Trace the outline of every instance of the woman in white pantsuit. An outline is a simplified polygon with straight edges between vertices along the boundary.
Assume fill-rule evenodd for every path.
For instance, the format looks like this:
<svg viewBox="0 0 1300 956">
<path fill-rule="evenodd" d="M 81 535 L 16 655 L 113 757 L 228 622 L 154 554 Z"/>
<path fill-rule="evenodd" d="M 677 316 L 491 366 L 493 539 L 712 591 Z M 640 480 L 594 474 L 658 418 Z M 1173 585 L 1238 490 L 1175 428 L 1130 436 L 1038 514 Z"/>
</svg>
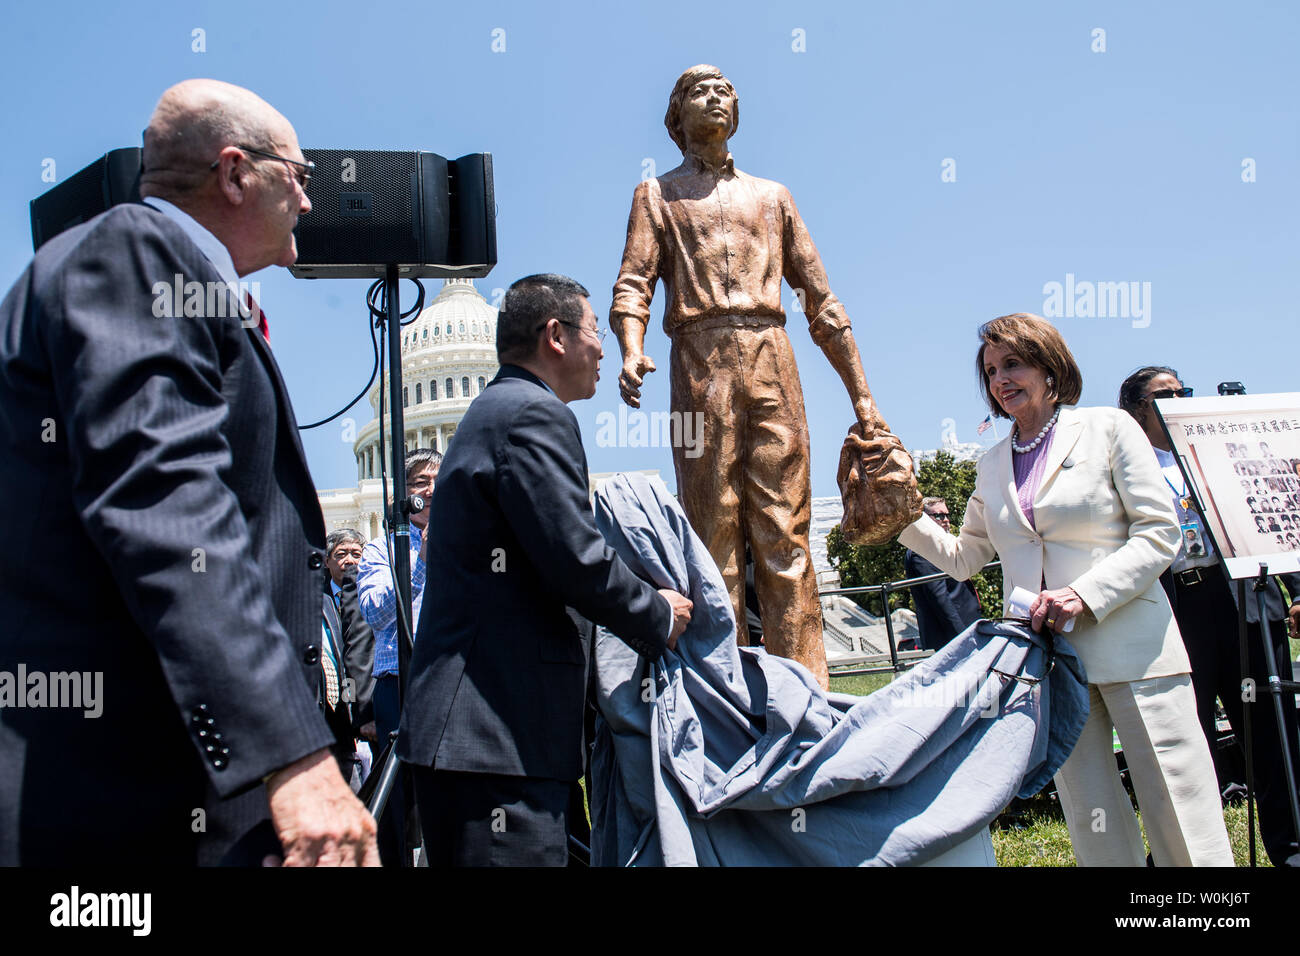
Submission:
<svg viewBox="0 0 1300 956">
<path fill-rule="evenodd" d="M 998 553 L 1002 562 L 1005 594 L 1017 585 L 1038 595 L 1032 606 L 1032 625 L 1061 631 L 1071 619 L 1077 621 L 1069 639 L 1088 671 L 1091 711 L 1076 748 L 1055 778 L 1077 858 L 1082 866 L 1144 866 L 1143 840 L 1113 759 L 1112 726 L 1119 734 L 1157 865 L 1233 865 L 1211 758 L 1198 722 L 1187 655 L 1158 577 L 1175 555 L 1181 533 L 1155 456 L 1138 424 L 1116 408 L 1073 408 L 1082 391 L 1082 376 L 1062 337 L 1050 323 L 1034 315 L 1017 314 L 995 319 L 980 328 L 979 374 L 992 413 L 1016 421 L 1010 435 L 982 457 L 959 537 L 952 537 L 925 516 L 903 531 L 900 542 L 960 581 L 968 578 Z"/>
</svg>

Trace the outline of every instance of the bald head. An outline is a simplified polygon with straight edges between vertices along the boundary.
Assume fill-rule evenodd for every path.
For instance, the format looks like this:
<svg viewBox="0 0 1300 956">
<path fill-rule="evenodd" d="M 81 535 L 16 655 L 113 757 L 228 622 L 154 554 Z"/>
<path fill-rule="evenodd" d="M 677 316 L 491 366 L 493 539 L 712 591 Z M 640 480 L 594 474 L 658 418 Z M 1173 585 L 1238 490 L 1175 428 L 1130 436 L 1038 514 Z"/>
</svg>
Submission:
<svg viewBox="0 0 1300 956">
<path fill-rule="evenodd" d="M 305 189 L 304 159 L 293 127 L 277 110 L 248 90 L 216 80 L 200 79 L 184 81 L 168 89 L 158 102 L 145 135 L 140 195 L 170 201 L 223 242 L 240 276 L 271 265 L 292 266 L 297 254 L 293 232 L 299 215 L 312 211 Z"/>
<path fill-rule="evenodd" d="M 292 134 L 292 128 L 286 119 L 268 103 L 249 90 L 221 81 L 209 79 L 192 79 L 176 84 L 163 93 L 152 115 L 144 138 L 141 195 L 174 200 L 193 192 L 210 179 L 209 167 L 224 147 L 241 145 L 272 152 Z"/>
</svg>

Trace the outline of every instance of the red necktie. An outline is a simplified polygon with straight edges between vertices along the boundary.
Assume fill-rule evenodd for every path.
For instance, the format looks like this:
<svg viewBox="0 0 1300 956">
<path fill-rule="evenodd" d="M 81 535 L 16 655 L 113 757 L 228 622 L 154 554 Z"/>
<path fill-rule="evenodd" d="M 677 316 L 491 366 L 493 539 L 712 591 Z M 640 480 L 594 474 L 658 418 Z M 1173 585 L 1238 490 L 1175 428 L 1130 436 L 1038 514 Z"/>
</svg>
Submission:
<svg viewBox="0 0 1300 956">
<path fill-rule="evenodd" d="M 246 293 L 246 300 L 250 313 L 255 310 L 258 314 L 259 322 L 258 328 L 268 345 L 270 344 L 269 333 L 269 327 L 265 313 L 261 309 L 249 293 Z"/>
</svg>

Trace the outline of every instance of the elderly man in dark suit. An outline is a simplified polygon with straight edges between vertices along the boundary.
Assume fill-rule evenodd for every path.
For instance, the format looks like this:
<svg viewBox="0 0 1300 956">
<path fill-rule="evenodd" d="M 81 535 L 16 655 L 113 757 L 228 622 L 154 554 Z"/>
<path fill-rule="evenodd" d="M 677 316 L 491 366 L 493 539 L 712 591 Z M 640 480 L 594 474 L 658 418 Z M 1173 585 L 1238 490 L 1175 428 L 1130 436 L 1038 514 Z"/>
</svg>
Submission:
<svg viewBox="0 0 1300 956">
<path fill-rule="evenodd" d="M 614 632 L 645 657 L 657 658 L 674 643 L 689 621 L 691 601 L 638 579 L 606 545 L 594 523 L 588 497 L 588 473 L 577 420 L 566 404 L 595 394 L 603 338 L 584 287 L 561 275 L 522 278 L 507 291 L 498 319 L 499 373 L 470 407 L 445 455 L 433 497 L 430 525 L 438 530 L 427 547 L 427 593 L 419 623 L 399 739 L 399 757 L 411 764 L 430 865 L 564 865 L 570 793 L 582 771 L 582 728 L 588 648 L 565 606 Z"/>
<path fill-rule="evenodd" d="M 333 739 L 312 693 L 320 658 L 324 525 L 286 392 L 259 311 L 226 307 L 230 289 L 244 274 L 295 261 L 294 224 L 310 206 L 305 194 L 306 165 L 289 121 L 249 91 L 211 80 L 192 80 L 165 91 L 144 134 L 143 203 L 118 206 L 46 243 L 0 307 L 0 521 L 18 545 L 0 553 L 0 591 L 10 624 L 0 634 L 0 671 L 102 675 L 102 711 L 94 720 L 69 707 L 0 708 L 0 865 L 260 863 L 277 836 L 287 864 L 375 863 L 374 822 L 349 790 L 329 752 Z M 171 318 L 168 289 L 194 284 L 204 306 Z M 140 759 L 124 758 L 134 740 Z"/>
</svg>

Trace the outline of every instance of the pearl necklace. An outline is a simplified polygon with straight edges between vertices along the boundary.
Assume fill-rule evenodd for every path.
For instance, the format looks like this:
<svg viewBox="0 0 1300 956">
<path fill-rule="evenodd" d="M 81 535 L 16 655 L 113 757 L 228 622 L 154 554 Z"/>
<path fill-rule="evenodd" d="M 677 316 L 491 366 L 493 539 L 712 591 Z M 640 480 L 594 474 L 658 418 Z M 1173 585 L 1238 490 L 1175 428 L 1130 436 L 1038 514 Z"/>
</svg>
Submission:
<svg viewBox="0 0 1300 956">
<path fill-rule="evenodd" d="M 1059 417 L 1060 409 L 1058 405 L 1053 414 L 1033 441 L 1023 446 L 1016 444 L 1016 439 L 1019 433 L 1019 427 L 1017 423 L 1011 438 L 1011 446 L 1014 453 L 1025 454 L 1032 451 L 1040 445 Z"/>
</svg>

